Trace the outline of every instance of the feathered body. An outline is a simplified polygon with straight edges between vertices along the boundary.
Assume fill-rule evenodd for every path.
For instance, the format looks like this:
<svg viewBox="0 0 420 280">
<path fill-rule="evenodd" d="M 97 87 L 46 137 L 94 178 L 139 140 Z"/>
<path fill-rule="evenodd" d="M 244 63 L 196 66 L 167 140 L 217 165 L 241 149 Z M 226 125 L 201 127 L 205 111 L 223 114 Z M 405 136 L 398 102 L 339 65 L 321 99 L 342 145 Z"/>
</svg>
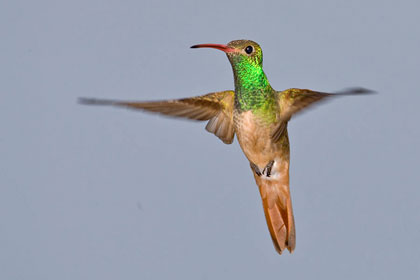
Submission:
<svg viewBox="0 0 420 280">
<path fill-rule="evenodd" d="M 295 231 L 289 186 L 289 167 L 290 151 L 287 130 L 284 131 L 280 140 L 276 142 L 272 141 L 271 132 L 275 127 L 275 123 L 270 123 L 263 117 L 252 112 L 252 110 L 244 111 L 235 110 L 234 117 L 235 130 L 239 144 L 248 160 L 257 167 L 261 174 L 258 174 L 254 167 L 251 167 L 263 201 L 264 211 L 271 236 L 276 250 L 280 253 L 287 247 L 291 253 L 295 246 Z M 274 162 L 269 176 L 265 173 L 261 173 L 270 162 Z"/>
<path fill-rule="evenodd" d="M 271 86 L 262 68 L 262 50 L 258 44 L 240 40 L 231 42 L 228 46 L 243 50 L 250 45 L 253 51 L 250 56 L 235 55 L 235 53 L 227 53 L 233 69 L 235 83 L 234 126 L 238 141 L 245 155 L 249 161 L 262 198 L 267 224 L 276 250 L 280 253 L 286 248 L 291 252 L 295 249 L 295 231 L 289 186 L 289 168 L 290 150 L 287 129 L 283 130 L 281 138 L 274 142 L 272 134 L 280 120 L 281 109 L 277 100 L 278 94 Z M 268 164 L 272 164 L 270 172 L 263 172 Z"/>
<path fill-rule="evenodd" d="M 219 49 L 225 52 L 232 66 L 235 84 L 235 90 L 222 91 L 194 97 L 174 100 L 147 102 L 88 99 L 84 98 L 79 101 L 84 104 L 121 106 L 135 109 L 139 109 L 171 116 L 203 121 L 208 120 L 206 130 L 214 134 L 227 144 L 231 144 L 235 134 L 244 153 L 249 162 L 262 199 L 265 216 L 272 240 L 278 253 L 287 248 L 291 253 L 295 247 L 295 228 L 289 186 L 289 167 L 290 153 L 287 124 L 293 114 L 314 103 L 335 94 L 319 92 L 303 89 L 290 89 L 279 92 L 274 90 L 270 85 L 262 67 L 262 50 L 257 43 L 247 40 L 235 40 L 226 45 L 206 44 L 192 46 L 192 48 L 200 48 L 207 47 Z M 366 93 L 371 92 L 360 88 L 347 90 L 339 95 L 348 95 Z"/>
</svg>

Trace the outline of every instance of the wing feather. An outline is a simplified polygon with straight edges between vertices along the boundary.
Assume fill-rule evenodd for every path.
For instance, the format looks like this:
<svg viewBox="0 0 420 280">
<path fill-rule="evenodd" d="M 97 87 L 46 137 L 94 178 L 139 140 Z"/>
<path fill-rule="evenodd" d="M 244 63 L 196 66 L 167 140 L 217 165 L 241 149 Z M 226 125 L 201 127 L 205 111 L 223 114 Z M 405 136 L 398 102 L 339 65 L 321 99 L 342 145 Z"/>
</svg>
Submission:
<svg viewBox="0 0 420 280">
<path fill-rule="evenodd" d="M 287 125 L 287 123 L 293 115 L 300 112 L 316 103 L 324 101 L 330 97 L 338 96 L 353 95 L 357 95 L 373 93 L 373 91 L 367 89 L 361 88 L 350 88 L 346 90 L 340 92 L 334 93 L 330 93 L 313 91 L 308 89 L 303 89 L 291 88 L 281 92 L 277 92 L 278 96 L 277 97 L 278 103 L 280 110 L 278 124 L 273 131 L 272 138 L 274 141 L 278 141 L 280 138 Z"/>
<path fill-rule="evenodd" d="M 105 105 L 130 108 L 130 109 L 141 110 L 165 115 L 175 117 L 191 119 L 191 120 L 204 121 L 209 120 L 206 129 L 220 138 L 224 143 L 228 144 L 232 143 L 234 135 L 233 118 L 233 109 L 234 91 L 222 91 L 194 97 L 173 100 L 151 101 L 146 102 L 138 101 L 123 101 L 88 98 L 80 98 L 79 101 L 81 104 L 92 105 Z"/>
</svg>

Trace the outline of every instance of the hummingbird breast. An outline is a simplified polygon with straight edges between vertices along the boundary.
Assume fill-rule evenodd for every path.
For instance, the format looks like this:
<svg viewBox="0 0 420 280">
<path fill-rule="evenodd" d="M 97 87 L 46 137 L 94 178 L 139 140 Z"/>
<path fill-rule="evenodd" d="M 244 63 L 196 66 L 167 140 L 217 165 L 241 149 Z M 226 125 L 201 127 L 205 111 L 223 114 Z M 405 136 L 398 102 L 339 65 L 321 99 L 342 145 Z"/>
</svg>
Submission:
<svg viewBox="0 0 420 280">
<path fill-rule="evenodd" d="M 252 112 L 251 110 L 247 111 L 234 110 L 234 125 L 238 141 L 245 155 L 251 163 L 253 163 L 258 166 L 261 170 L 266 166 L 268 162 L 273 161 L 277 162 L 281 160 L 289 160 L 289 144 L 287 130 L 286 130 L 280 140 L 276 142 L 273 142 L 271 135 L 276 123 L 271 122 L 267 122 L 265 118 Z"/>
</svg>

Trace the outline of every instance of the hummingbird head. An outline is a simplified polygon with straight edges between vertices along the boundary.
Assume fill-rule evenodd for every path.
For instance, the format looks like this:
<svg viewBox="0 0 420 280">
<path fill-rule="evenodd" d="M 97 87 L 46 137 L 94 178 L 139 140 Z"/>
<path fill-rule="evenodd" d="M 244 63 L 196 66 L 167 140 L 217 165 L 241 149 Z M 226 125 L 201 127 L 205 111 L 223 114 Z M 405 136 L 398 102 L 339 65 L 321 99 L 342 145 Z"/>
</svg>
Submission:
<svg viewBox="0 0 420 280">
<path fill-rule="evenodd" d="M 235 40 L 230 42 L 229 42 L 227 46 L 235 50 L 235 52 L 228 52 L 227 55 L 232 65 L 236 64 L 245 63 L 251 64 L 256 67 L 262 67 L 263 60 L 261 47 L 255 42 L 250 40 Z"/>
<path fill-rule="evenodd" d="M 271 92 L 272 90 L 271 86 L 270 86 L 262 67 L 263 60 L 261 47 L 257 43 L 250 40 L 233 40 L 226 45 L 218 44 L 201 44 L 192 46 L 191 48 L 214 48 L 225 52 L 232 66 L 235 80 L 235 91 L 240 92 L 247 92 L 264 91 Z"/>
<path fill-rule="evenodd" d="M 202 44 L 191 46 L 191 48 L 214 48 L 225 52 L 235 72 L 236 67 L 242 65 L 246 65 L 261 68 L 263 60 L 261 47 L 255 42 L 250 40 L 235 40 L 230 42 L 226 45 L 220 44 Z"/>
</svg>

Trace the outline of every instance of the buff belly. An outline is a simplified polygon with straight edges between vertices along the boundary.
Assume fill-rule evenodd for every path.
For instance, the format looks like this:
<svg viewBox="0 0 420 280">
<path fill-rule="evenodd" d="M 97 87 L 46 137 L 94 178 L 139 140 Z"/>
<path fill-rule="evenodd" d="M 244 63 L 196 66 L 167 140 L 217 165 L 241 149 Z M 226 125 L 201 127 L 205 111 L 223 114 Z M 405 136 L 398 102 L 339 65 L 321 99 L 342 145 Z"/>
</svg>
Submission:
<svg viewBox="0 0 420 280">
<path fill-rule="evenodd" d="M 275 171 L 279 169 L 281 164 L 289 161 L 289 142 L 286 130 L 280 141 L 274 143 L 271 138 L 271 134 L 274 128 L 275 124 L 269 124 L 260 117 L 252 113 L 252 111 L 247 111 L 245 112 L 234 112 L 234 120 L 235 130 L 239 144 L 248 160 L 258 166 L 262 170 L 270 161 L 274 161 L 273 171 L 273 175 L 275 175 Z"/>
</svg>

